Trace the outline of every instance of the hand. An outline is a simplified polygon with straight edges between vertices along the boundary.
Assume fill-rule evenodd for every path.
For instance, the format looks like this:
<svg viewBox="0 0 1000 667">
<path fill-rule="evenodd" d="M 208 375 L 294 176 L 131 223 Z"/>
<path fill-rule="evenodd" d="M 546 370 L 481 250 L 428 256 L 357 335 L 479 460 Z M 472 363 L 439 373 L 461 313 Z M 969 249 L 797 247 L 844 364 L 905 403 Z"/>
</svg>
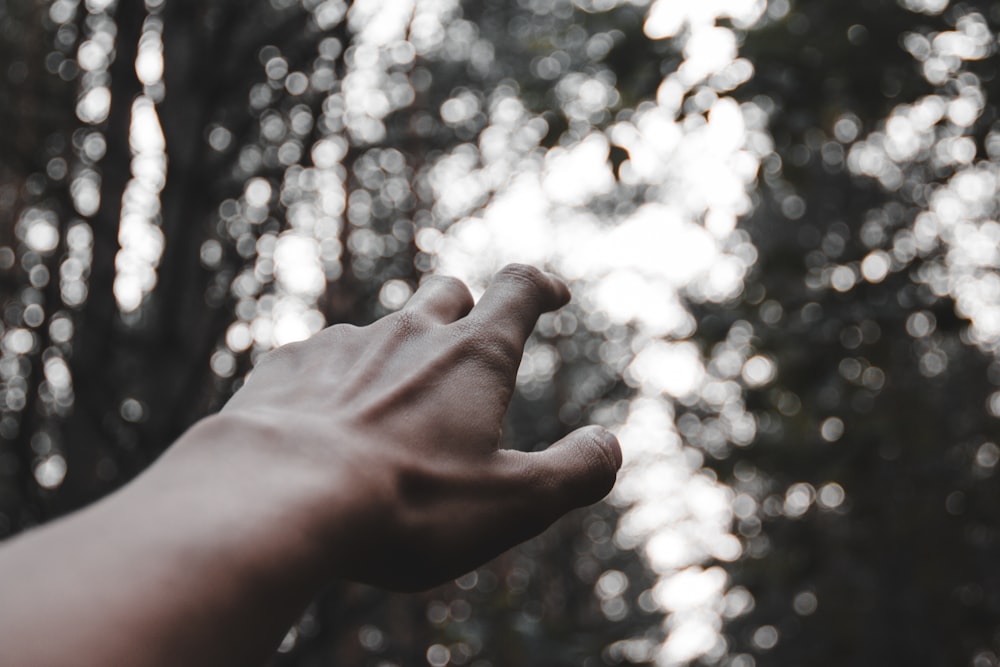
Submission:
<svg viewBox="0 0 1000 667">
<path fill-rule="evenodd" d="M 314 538 L 319 560 L 330 564 L 340 576 L 394 589 L 424 588 L 458 576 L 541 531 L 570 509 L 598 501 L 611 490 L 622 455 L 615 437 L 597 426 L 580 429 L 541 453 L 498 449 L 500 434 L 525 342 L 541 313 L 563 306 L 570 298 L 563 282 L 530 266 L 510 265 L 498 274 L 476 306 L 466 286 L 454 278 L 428 277 L 403 309 L 364 328 L 335 324 L 304 342 L 284 346 L 265 356 L 219 416 L 247 435 L 229 455 L 254 460 L 272 477 L 297 480 L 300 530 Z"/>
<path fill-rule="evenodd" d="M 570 296 L 563 282 L 529 267 L 509 266 L 498 275 L 476 307 L 466 287 L 454 279 L 429 278 L 402 311 L 363 328 L 338 325 L 267 355 L 221 413 L 196 424 L 144 473 L 117 492 L 86 509 L 18 537 L 0 548 L 0 663 L 23 665 L 235 666 L 260 663 L 275 647 L 326 578 L 341 577 L 397 589 L 421 589 L 457 576 L 540 531 L 568 510 L 598 500 L 611 489 L 622 457 L 615 438 L 599 428 L 580 429 L 543 452 L 529 453 L 498 449 L 500 431 L 525 341 L 540 313 L 560 307 Z"/>
</svg>

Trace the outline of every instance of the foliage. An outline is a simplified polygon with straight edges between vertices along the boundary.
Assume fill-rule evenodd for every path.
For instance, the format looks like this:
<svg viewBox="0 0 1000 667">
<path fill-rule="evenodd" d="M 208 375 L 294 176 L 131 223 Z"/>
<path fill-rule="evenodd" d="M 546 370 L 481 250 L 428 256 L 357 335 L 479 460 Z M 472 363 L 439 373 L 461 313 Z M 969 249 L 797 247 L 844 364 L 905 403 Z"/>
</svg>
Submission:
<svg viewBox="0 0 1000 667">
<path fill-rule="evenodd" d="M 19 152 L 4 152 L 4 334 L 0 528 L 7 535 L 90 502 L 130 479 L 196 419 L 221 405 L 259 353 L 335 322 L 365 323 L 400 306 L 435 260 L 420 248 L 420 233 L 446 229 L 456 215 L 441 204 L 432 169 L 450 151 L 467 152 L 486 127 L 486 106 L 500 91 L 510 96 L 521 84 L 537 115 L 559 102 L 527 65 L 553 45 L 538 42 L 547 24 L 558 36 L 574 27 L 571 15 L 533 23 L 505 4 L 420 3 L 398 16 L 376 3 L 304 2 L 187 2 L 110 3 L 58 1 L 3 5 L 0 20 L 7 31 L 24 39 L 6 44 L 4 115 L 18 129 Z M 602 571 L 630 570 L 633 602 L 649 579 L 635 554 L 612 547 L 613 513 L 606 507 L 579 514 L 561 528 L 458 583 L 419 597 L 389 598 L 382 592 L 342 584 L 320 598 L 286 639 L 279 664 L 308 664 L 328 660 L 353 664 L 416 664 L 450 650 L 453 664 L 588 664 L 616 639 L 659 630 L 655 613 L 603 615 L 593 589 Z M 569 427 L 550 416 L 559 409 L 556 392 L 518 399 L 508 428 L 508 445 L 528 448 L 560 437 Z M 607 53 L 571 38 L 576 66 Z M 615 389 L 614 374 L 604 373 L 589 401 Z M 533 126 L 528 141 L 559 138 Z M 524 26 L 520 32 L 504 29 L 515 19 Z M 466 205 L 481 206 L 488 191 Z"/>
<path fill-rule="evenodd" d="M 760 429 L 756 444 L 711 464 L 736 490 L 737 526 L 748 556 L 730 568 L 734 583 L 750 590 L 756 606 L 728 627 L 731 648 L 755 655 L 757 665 L 818 664 L 996 664 L 997 485 L 994 478 L 996 362 L 988 309 L 997 292 L 980 282 L 981 301 L 970 304 L 967 291 L 992 273 L 995 259 L 973 265 L 963 259 L 972 246 L 995 258 L 996 242 L 983 235 L 963 243 L 957 236 L 990 228 L 973 210 L 980 198 L 966 191 L 954 196 L 955 188 L 972 173 L 992 172 L 995 70 L 992 47 L 974 45 L 996 32 L 995 3 L 856 3 L 802 3 L 748 38 L 742 53 L 756 64 L 758 76 L 740 91 L 744 97 L 766 96 L 776 151 L 764 161 L 758 206 L 747 224 L 760 254 L 741 303 L 706 312 L 700 320 L 707 341 L 722 340 L 733 325 L 751 330 L 754 349 L 776 362 L 777 379 L 747 395 Z M 969 207 L 951 215 L 941 206 L 946 199 Z M 992 175 L 984 206 L 995 207 Z M 946 50 L 950 40 L 962 41 L 965 51 Z"/>
<path fill-rule="evenodd" d="M 997 160 L 994 54 L 1000 5 L 989 1 L 879 0 L 682 3 L 599 0 L 267 1 L 0 1 L 0 125 L 17 131 L 0 133 L 0 537 L 88 503 L 131 479 L 194 421 L 223 404 L 260 353 L 336 322 L 366 323 L 402 305 L 427 271 L 448 270 L 478 286 L 501 262 L 516 259 L 546 264 L 572 280 L 576 301 L 559 316 L 545 316 L 527 350 L 504 444 L 532 449 L 589 420 L 620 428 L 627 464 L 612 503 L 578 513 L 542 537 L 448 586 L 411 598 L 340 584 L 321 596 L 285 640 L 277 664 L 591 665 L 606 664 L 997 664 L 998 554 L 995 419 L 1000 413 Z"/>
</svg>

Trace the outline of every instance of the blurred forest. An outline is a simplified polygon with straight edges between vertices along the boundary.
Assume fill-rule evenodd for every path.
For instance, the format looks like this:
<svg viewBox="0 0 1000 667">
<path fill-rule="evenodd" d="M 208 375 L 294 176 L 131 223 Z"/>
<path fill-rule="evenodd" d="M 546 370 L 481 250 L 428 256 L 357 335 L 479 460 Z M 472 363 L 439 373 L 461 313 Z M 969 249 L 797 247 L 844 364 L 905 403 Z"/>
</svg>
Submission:
<svg viewBox="0 0 1000 667">
<path fill-rule="evenodd" d="M 506 260 L 535 261 L 567 276 L 577 298 L 561 314 L 545 316 L 528 348 L 505 434 L 508 446 L 532 450 L 591 420 L 619 430 L 627 457 L 620 485 L 607 503 L 573 514 L 546 534 L 447 586 L 408 597 L 343 583 L 324 593 L 285 638 L 275 665 L 594 666 L 605 664 L 808 665 L 999 665 L 1000 661 L 1000 456 L 996 421 L 1000 416 L 1000 124 L 994 99 L 1000 2 L 932 0 L 705 0 L 254 0 L 0 0 L 0 539 L 84 505 L 131 480 L 193 422 L 223 405 L 261 353 L 337 322 L 364 324 L 402 306 L 424 274 L 442 269 L 478 285 Z"/>
</svg>

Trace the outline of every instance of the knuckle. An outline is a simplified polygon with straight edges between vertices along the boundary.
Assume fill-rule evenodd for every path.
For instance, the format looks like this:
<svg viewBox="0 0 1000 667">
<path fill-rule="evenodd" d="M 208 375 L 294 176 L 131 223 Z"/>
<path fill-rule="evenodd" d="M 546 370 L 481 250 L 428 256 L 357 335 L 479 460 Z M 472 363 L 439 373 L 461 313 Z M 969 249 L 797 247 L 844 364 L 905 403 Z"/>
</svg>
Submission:
<svg viewBox="0 0 1000 667">
<path fill-rule="evenodd" d="M 328 326 L 314 336 L 317 340 L 326 343 L 339 343 L 357 337 L 361 329 L 354 325 L 347 323 L 339 323 Z"/>
<path fill-rule="evenodd" d="M 471 322 L 463 325 L 461 339 L 467 355 L 479 361 L 482 365 L 491 370 L 505 376 L 515 374 L 521 358 L 521 348 L 515 340 L 496 331 L 488 328 L 479 323 Z"/>
<path fill-rule="evenodd" d="M 490 370 L 505 377 L 514 375 L 517 371 L 518 361 L 510 348 L 502 343 L 493 343 L 489 344 L 483 344 L 478 347 L 476 356 L 483 365 Z"/>
<path fill-rule="evenodd" d="M 430 280 L 438 284 L 438 288 L 445 292 L 451 297 L 457 300 L 466 308 L 471 308 L 474 303 L 473 297 L 469 289 L 465 283 L 459 279 L 451 276 L 435 275 L 428 278 Z"/>
<path fill-rule="evenodd" d="M 442 287 L 451 290 L 468 293 L 468 289 L 464 282 L 452 276 L 434 274 L 428 277 L 424 280 L 432 283 L 436 283 Z"/>
<path fill-rule="evenodd" d="M 418 336 L 424 333 L 430 329 L 434 323 L 432 319 L 427 315 L 421 312 L 414 310 L 402 310 L 388 317 L 396 334 L 404 338 L 410 338 Z"/>
</svg>

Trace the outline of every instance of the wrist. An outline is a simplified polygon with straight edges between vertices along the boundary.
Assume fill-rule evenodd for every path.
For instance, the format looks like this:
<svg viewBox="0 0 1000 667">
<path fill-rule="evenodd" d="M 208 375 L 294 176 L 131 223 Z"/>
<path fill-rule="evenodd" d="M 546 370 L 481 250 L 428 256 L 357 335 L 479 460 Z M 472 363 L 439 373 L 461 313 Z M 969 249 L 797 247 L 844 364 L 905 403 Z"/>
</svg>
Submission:
<svg viewBox="0 0 1000 667">
<path fill-rule="evenodd" d="M 331 565 L 326 547 L 329 518 L 341 506 L 330 491 L 339 486 L 329 473 L 304 460 L 285 442 L 287 431 L 275 417 L 264 412 L 251 414 L 217 414 L 204 419 L 192 426 L 145 475 L 144 492 L 156 498 L 169 499 L 176 512 L 214 534 L 249 571 L 261 576 L 271 576 L 272 569 L 283 576 L 294 570 L 316 579 L 328 576 Z"/>
<path fill-rule="evenodd" d="M 8 638 L 12 632 L 29 636 L 40 627 L 63 627 L 61 647 L 40 642 L 33 649 L 31 664 L 69 664 L 57 656 L 75 651 L 93 664 L 172 665 L 258 665 L 279 643 L 330 571 L 309 518 L 316 476 L 289 464 L 276 471 L 259 439 L 268 437 L 266 425 L 213 417 L 196 424 L 151 467 L 122 490 L 74 515 L 27 533 L 3 551 L 3 568 L 21 575 L 8 594 L 33 601 L 35 616 L 4 618 Z M 7 655 L 0 640 L 0 663 Z M 120 633 L 108 633 L 108 628 L 122 628 Z"/>
</svg>

